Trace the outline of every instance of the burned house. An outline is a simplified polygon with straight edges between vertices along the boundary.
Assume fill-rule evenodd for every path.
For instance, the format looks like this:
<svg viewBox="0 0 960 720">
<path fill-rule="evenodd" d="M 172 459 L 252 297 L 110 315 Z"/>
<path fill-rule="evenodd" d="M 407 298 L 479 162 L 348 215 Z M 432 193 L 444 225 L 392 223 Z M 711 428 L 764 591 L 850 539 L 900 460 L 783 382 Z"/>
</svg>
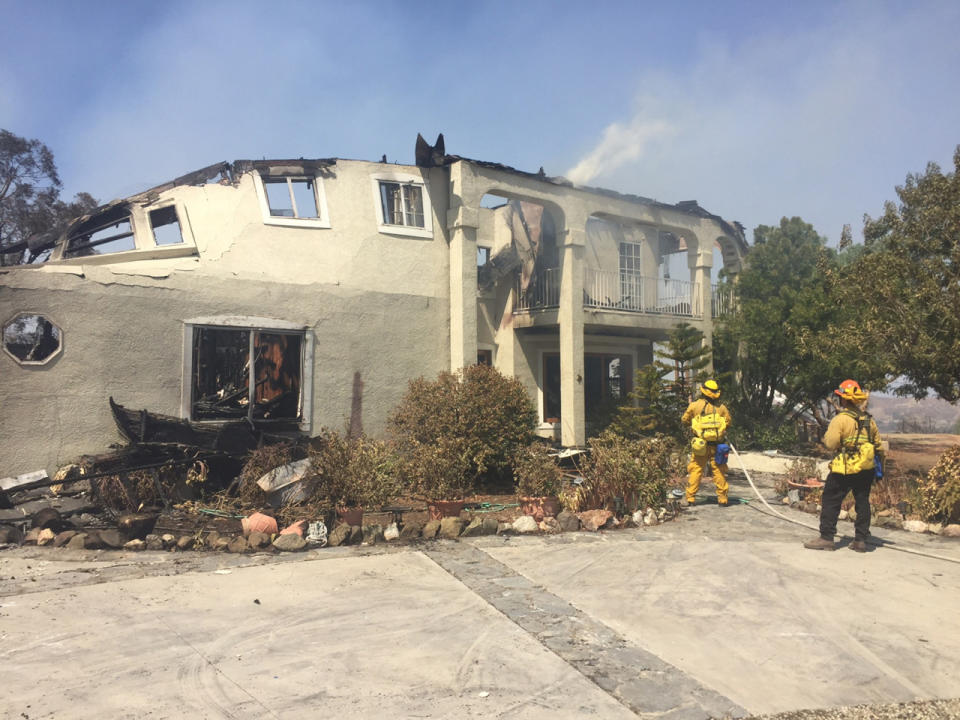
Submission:
<svg viewBox="0 0 960 720">
<path fill-rule="evenodd" d="M 652 345 L 683 319 L 711 336 L 713 318 L 724 310 L 724 297 L 710 282 L 715 261 L 736 274 L 746 248 L 741 229 L 687 201 L 675 205 L 571 184 L 563 179 L 445 154 L 440 138 L 434 147 L 418 139 L 415 166 L 339 159 L 244 161 L 214 165 L 137 195 L 109 203 L 75 222 L 51 244 L 49 259 L 43 264 L 0 268 L 0 316 L 4 341 L 0 360 L 0 475 L 54 467 L 119 440 L 108 400 L 213 427 L 229 422 L 315 434 L 323 427 L 359 429 L 378 436 L 411 379 L 483 361 L 522 381 L 539 410 L 540 432 L 567 445 L 583 445 L 592 412 L 626 397 L 635 369 L 652 361 Z"/>
</svg>

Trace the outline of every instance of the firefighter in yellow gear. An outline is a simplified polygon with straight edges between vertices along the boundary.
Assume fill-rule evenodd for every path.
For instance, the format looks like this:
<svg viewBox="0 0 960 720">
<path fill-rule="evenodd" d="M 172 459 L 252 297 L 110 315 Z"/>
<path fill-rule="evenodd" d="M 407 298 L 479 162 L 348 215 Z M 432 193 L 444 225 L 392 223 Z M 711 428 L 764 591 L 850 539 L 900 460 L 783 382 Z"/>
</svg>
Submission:
<svg viewBox="0 0 960 720">
<path fill-rule="evenodd" d="M 687 467 L 689 474 L 686 490 L 686 501 L 692 505 L 707 467 L 710 467 L 717 491 L 718 505 L 727 507 L 729 486 L 726 478 L 727 462 L 717 463 L 717 445 L 724 442 L 726 430 L 732 424 L 732 418 L 726 406 L 719 402 L 720 389 L 716 381 L 709 379 L 700 386 L 700 397 L 689 404 L 682 417 L 683 424 L 690 426 L 694 434 L 690 461 Z"/>
</svg>

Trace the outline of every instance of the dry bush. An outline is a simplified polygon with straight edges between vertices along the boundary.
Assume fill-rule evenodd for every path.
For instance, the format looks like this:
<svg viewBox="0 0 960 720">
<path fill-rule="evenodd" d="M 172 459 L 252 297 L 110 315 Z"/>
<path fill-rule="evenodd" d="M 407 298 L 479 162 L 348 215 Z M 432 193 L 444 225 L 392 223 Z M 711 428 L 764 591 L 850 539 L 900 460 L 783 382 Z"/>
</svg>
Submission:
<svg viewBox="0 0 960 720">
<path fill-rule="evenodd" d="M 904 503 L 909 503 L 915 492 L 914 487 L 905 475 L 886 472 L 882 478 L 874 480 L 870 495 L 870 502 L 872 507 L 881 510 L 891 508 L 899 508 Z"/>
<path fill-rule="evenodd" d="M 650 438 L 626 439 L 612 432 L 606 432 L 589 440 L 590 456 L 581 466 L 584 483 L 563 493 L 560 500 L 570 509 L 576 510 L 614 506 L 619 500 L 626 510 L 656 506 L 664 502 L 666 490 L 672 479 L 683 472 L 682 457 L 674 440 L 665 436 Z"/>
<path fill-rule="evenodd" d="M 416 477 L 417 485 L 422 485 L 423 474 L 434 475 L 433 480 L 467 490 L 475 489 L 480 480 L 507 477 L 515 451 L 531 443 L 536 422 L 536 412 L 523 384 L 513 378 L 508 378 L 489 366 L 476 365 L 464 368 L 459 374 L 443 372 L 433 381 L 421 378 L 411 382 L 407 392 L 390 419 L 391 432 L 398 451 Z M 463 479 L 445 477 L 465 464 Z M 442 472 L 433 472 L 428 465 L 432 462 L 441 462 Z"/>
<path fill-rule="evenodd" d="M 379 507 L 394 499 L 398 491 L 397 463 L 393 454 L 385 443 L 362 435 L 355 437 L 339 434 L 334 431 L 324 431 L 320 437 L 319 449 L 310 451 L 311 465 L 310 473 L 316 477 L 317 496 L 326 500 L 332 507 Z"/>
<path fill-rule="evenodd" d="M 551 497 L 560 495 L 563 485 L 563 473 L 556 461 L 550 454 L 551 448 L 543 443 L 535 443 L 519 449 L 515 454 L 513 464 L 513 473 L 518 495 L 529 497 Z"/>
<path fill-rule="evenodd" d="M 176 497 L 178 486 L 185 482 L 187 468 L 173 463 L 164 467 L 124 472 L 93 479 L 92 484 L 92 492 L 99 505 L 117 512 L 135 512 L 143 506 L 162 506 L 166 501 Z"/>
<path fill-rule="evenodd" d="M 918 484 L 914 496 L 914 506 L 923 519 L 929 521 L 933 520 L 948 523 L 960 522 L 960 445 L 956 445 L 944 452 L 934 466 Z"/>
</svg>

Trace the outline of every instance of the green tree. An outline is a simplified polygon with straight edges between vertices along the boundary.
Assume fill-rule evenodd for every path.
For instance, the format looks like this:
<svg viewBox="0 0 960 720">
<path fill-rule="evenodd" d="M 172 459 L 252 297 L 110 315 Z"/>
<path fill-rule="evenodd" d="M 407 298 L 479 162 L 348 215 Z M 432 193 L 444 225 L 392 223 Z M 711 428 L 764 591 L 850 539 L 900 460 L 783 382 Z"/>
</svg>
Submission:
<svg viewBox="0 0 960 720">
<path fill-rule="evenodd" d="M 771 429 L 783 427 L 799 413 L 811 412 L 823 426 L 827 425 L 823 401 L 844 377 L 855 377 L 882 387 L 885 374 L 875 363 L 865 362 L 859 367 L 830 342 L 826 330 L 843 318 L 855 316 L 866 297 L 852 298 L 857 304 L 837 304 L 829 293 L 830 284 L 849 255 L 858 252 L 855 245 L 847 248 L 838 256 L 810 224 L 797 217 L 782 219 L 778 227 L 760 225 L 754 232 L 754 243 L 746 259 L 746 266 L 735 283 L 736 312 L 714 332 L 715 365 L 733 391 L 726 394 L 739 426 Z"/>
<path fill-rule="evenodd" d="M 896 393 L 924 397 L 930 389 L 948 401 L 960 400 L 960 149 L 959 145 L 954 154 L 954 172 L 945 173 L 934 163 L 929 164 L 923 174 L 909 174 L 904 185 L 896 188 L 899 203 L 887 202 L 880 218 L 866 218 L 864 230 L 866 253 L 839 277 L 835 291 L 837 301 L 861 305 L 859 316 L 835 330 L 841 332 L 836 344 L 849 346 L 859 344 L 883 359 L 889 373 L 902 377 Z M 857 302 L 858 295 L 866 300 Z"/>
<path fill-rule="evenodd" d="M 97 207 L 97 201 L 87 193 L 78 193 L 72 202 L 63 202 L 60 197 L 61 183 L 52 152 L 46 145 L 35 139 L 28 140 L 0 128 L 0 265 L 10 265 L 36 261 L 48 255 L 53 242 L 70 220 Z"/>
</svg>

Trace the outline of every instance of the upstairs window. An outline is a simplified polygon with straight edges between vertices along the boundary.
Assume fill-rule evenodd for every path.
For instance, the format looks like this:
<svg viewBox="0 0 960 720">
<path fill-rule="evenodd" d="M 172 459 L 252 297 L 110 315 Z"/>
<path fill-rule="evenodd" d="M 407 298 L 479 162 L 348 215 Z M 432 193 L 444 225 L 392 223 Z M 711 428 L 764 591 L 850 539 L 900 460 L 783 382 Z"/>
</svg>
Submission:
<svg viewBox="0 0 960 720">
<path fill-rule="evenodd" d="M 166 207 L 155 210 L 149 212 L 149 219 L 155 243 L 158 246 L 181 244 L 184 242 L 175 206 Z"/>
<path fill-rule="evenodd" d="M 383 224 L 422 228 L 426 227 L 423 202 L 423 186 L 417 184 L 380 181 L 380 190 Z"/>
<path fill-rule="evenodd" d="M 136 246 L 130 215 L 125 207 L 116 211 L 106 212 L 81 225 L 68 239 L 64 254 L 65 258 L 83 257 L 135 250 Z"/>
<path fill-rule="evenodd" d="M 267 178 L 263 180 L 268 202 L 269 212 L 272 217 L 281 217 L 315 219 L 319 217 L 318 204 L 313 180 L 306 178 Z"/>
<path fill-rule="evenodd" d="M 293 227 L 318 227 L 329 228 L 323 184 L 320 178 L 312 176 L 276 175 L 272 176 L 264 173 L 255 175 L 256 189 L 260 202 L 265 224 L 278 225 Z"/>
</svg>

